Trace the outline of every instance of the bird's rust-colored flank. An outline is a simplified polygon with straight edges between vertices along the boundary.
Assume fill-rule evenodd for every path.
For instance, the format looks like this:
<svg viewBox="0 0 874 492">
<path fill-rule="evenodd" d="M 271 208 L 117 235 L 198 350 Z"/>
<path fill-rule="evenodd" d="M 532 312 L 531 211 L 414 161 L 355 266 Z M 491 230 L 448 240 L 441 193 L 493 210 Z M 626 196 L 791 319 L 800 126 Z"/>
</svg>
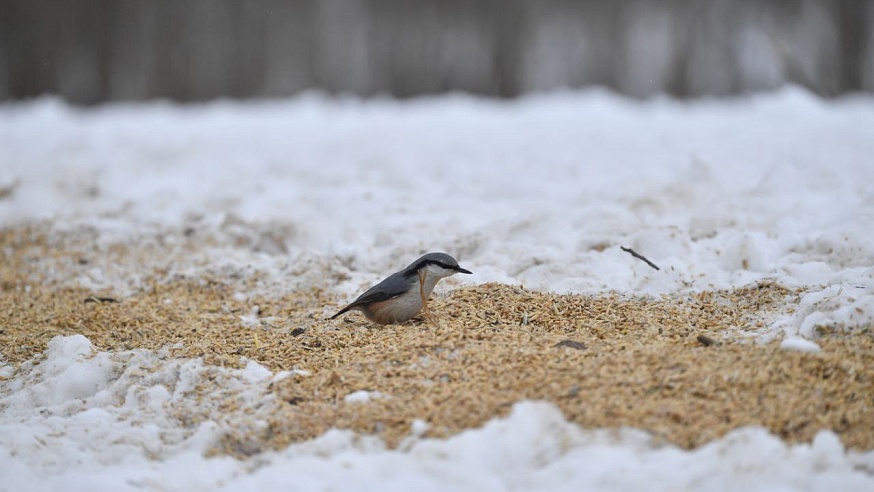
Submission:
<svg viewBox="0 0 874 492">
<path fill-rule="evenodd" d="M 555 403 L 569 419 L 587 428 L 633 427 L 648 430 L 658 439 L 692 449 L 743 425 L 761 425 L 789 442 L 809 441 L 821 429 L 832 429 L 851 448 L 874 449 L 874 342 L 871 328 L 848 334 L 822 329 L 819 354 L 783 351 L 776 342 L 756 345 L 738 334 L 762 329 L 776 315 L 790 312 L 799 294 L 767 283 L 742 289 L 650 298 L 607 294 L 582 296 L 536 293 L 517 286 L 490 284 L 437 292 L 429 301 L 430 321 L 415 320 L 399 325 L 376 326 L 359 316 L 325 322 L 325 313 L 335 311 L 339 300 L 319 289 L 291 292 L 284 296 L 237 300 L 233 294 L 258 279 L 211 278 L 156 282 L 131 296 L 35 283 L 26 256 L 28 248 L 39 248 L 41 254 L 76 257 L 62 248 L 33 241 L 17 241 L 0 268 L 0 348 L 3 360 L 14 365 L 39 355 L 53 336 L 82 333 L 100 350 L 169 349 L 172 357 L 202 357 L 207 364 L 238 367 L 250 358 L 274 371 L 296 369 L 307 372 L 281 380 L 269 388 L 280 400 L 268 413 L 248 416 L 233 395 L 216 393 L 214 384 L 193 389 L 191 398 L 225 398 L 202 413 L 179 410 L 184 425 L 235 415 L 254 424 L 231 427 L 214 452 L 246 456 L 320 435 L 333 426 L 381 436 L 393 445 L 409 433 L 414 418 L 429 422 L 428 436 L 445 437 L 505 414 L 513 403 L 526 398 Z M 362 404 L 345 403 L 345 396 L 362 389 L 391 396 Z M 262 325 L 254 328 L 240 323 L 240 315 L 259 305 Z M 12 244 L 8 231 L 0 239 L 0 250 Z"/>
</svg>

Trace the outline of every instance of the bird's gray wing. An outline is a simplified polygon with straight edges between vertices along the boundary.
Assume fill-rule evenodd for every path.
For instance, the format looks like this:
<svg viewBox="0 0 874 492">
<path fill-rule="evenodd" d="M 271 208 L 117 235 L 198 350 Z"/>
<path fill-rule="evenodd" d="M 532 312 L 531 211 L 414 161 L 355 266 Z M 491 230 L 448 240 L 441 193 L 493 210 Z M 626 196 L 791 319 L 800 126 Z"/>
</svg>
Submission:
<svg viewBox="0 0 874 492">
<path fill-rule="evenodd" d="M 410 280 L 399 273 L 395 273 L 369 289 L 362 294 L 354 301 L 330 318 L 333 319 L 349 310 L 359 306 L 384 301 L 395 298 L 403 294 L 409 290 Z"/>
<path fill-rule="evenodd" d="M 399 296 L 408 291 L 410 282 L 401 275 L 397 273 L 390 276 L 369 289 L 356 299 L 350 306 L 355 306 L 388 300 Z"/>
</svg>

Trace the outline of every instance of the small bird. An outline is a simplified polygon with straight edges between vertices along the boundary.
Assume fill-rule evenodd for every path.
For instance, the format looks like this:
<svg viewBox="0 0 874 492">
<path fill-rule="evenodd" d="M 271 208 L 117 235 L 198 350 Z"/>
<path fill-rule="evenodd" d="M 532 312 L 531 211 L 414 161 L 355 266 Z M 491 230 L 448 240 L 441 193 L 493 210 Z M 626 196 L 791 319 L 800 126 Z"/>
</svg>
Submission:
<svg viewBox="0 0 874 492">
<path fill-rule="evenodd" d="M 472 272 L 460 267 L 454 258 L 444 252 L 427 253 L 402 270 L 393 274 L 369 289 L 347 306 L 329 319 L 333 319 L 351 310 L 361 311 L 370 320 L 379 324 L 401 323 L 408 320 L 423 310 L 427 313 L 427 300 L 437 282 L 441 279 L 457 273 L 471 274 Z"/>
</svg>

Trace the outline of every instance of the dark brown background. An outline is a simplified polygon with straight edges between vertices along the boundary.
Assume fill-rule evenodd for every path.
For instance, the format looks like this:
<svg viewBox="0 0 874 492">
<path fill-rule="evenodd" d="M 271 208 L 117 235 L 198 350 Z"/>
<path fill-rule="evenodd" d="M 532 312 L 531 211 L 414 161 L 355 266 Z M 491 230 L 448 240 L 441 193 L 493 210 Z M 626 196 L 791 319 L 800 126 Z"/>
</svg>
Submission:
<svg viewBox="0 0 874 492">
<path fill-rule="evenodd" d="M 825 97 L 874 88 L 874 0 L 775 0 L 667 1 L 371 0 L 0 0 L 0 101 L 54 93 L 76 103 L 163 98 L 186 101 L 225 97 L 238 98 L 287 96 L 312 88 L 363 95 L 386 94 L 402 97 L 453 91 L 508 97 L 532 91 L 600 85 L 634 96 L 668 93 L 682 98 L 773 89 L 791 81 Z"/>
</svg>

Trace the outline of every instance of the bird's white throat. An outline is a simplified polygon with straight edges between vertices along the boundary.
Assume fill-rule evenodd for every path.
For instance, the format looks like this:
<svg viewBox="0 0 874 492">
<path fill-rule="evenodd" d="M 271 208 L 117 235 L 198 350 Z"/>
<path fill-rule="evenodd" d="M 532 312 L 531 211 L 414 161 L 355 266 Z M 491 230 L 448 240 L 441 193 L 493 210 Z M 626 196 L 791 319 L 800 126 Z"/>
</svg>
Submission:
<svg viewBox="0 0 874 492">
<path fill-rule="evenodd" d="M 423 291 L 426 297 L 429 296 L 438 281 L 443 278 L 453 275 L 456 271 L 446 269 L 434 264 L 430 264 L 425 268 L 424 275 Z"/>
</svg>

